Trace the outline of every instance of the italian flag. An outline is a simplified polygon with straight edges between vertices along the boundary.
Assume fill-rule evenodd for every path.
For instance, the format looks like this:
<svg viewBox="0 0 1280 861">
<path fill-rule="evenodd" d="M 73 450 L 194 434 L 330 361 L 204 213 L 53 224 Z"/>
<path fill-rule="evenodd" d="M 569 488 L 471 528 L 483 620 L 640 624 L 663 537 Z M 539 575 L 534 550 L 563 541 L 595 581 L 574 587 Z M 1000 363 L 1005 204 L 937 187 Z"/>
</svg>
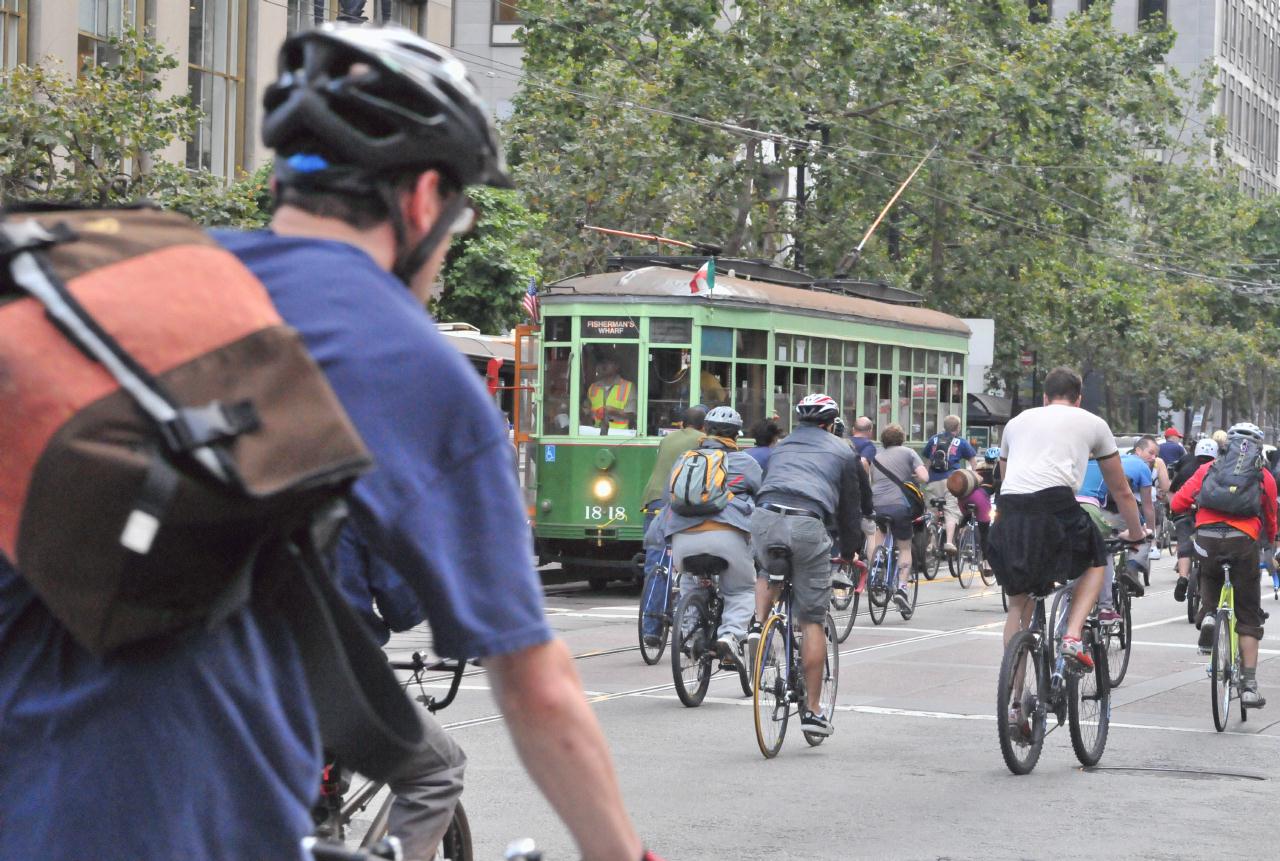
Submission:
<svg viewBox="0 0 1280 861">
<path fill-rule="evenodd" d="M 709 258 L 697 271 L 689 284 L 692 294 L 698 294 L 704 289 L 709 293 L 714 289 L 715 271 L 714 258 Z"/>
</svg>

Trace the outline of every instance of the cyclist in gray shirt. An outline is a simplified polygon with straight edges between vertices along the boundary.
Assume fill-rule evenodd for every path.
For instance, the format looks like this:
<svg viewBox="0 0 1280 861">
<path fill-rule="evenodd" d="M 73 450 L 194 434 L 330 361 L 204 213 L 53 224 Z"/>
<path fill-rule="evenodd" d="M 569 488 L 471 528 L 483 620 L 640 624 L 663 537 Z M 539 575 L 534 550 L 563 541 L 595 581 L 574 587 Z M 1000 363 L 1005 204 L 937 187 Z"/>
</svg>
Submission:
<svg viewBox="0 0 1280 861">
<path fill-rule="evenodd" d="M 832 543 L 826 524 L 835 523 L 842 557 L 850 558 L 863 546 L 862 517 L 871 517 L 870 495 L 864 495 L 866 476 L 859 458 L 849 446 L 830 432 L 839 411 L 836 402 L 824 393 L 804 397 L 796 407 L 797 427 L 775 447 L 767 466 L 751 522 L 752 542 L 759 569 L 767 572 L 769 548 L 782 546 L 790 549 L 794 608 L 802 624 L 802 654 L 809 701 L 801 709 L 801 730 L 821 735 L 832 734 L 831 716 L 819 713 L 826 640 L 821 629 L 831 597 Z M 756 589 L 756 617 L 748 636 L 758 645 L 761 621 L 765 618 L 775 595 L 766 578 L 759 578 Z"/>
</svg>

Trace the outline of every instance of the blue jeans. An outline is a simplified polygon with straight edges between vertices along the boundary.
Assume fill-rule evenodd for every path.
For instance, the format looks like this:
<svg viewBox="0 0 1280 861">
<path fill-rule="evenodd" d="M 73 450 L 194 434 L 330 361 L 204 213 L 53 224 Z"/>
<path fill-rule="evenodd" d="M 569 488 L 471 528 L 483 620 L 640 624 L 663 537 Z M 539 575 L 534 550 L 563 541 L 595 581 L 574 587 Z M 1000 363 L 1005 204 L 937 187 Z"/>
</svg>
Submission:
<svg viewBox="0 0 1280 861">
<path fill-rule="evenodd" d="M 665 607 L 666 597 L 669 591 L 670 561 L 667 565 L 667 576 L 651 583 L 649 576 L 659 564 L 667 553 L 667 548 L 663 546 L 655 547 L 646 545 L 644 565 L 645 580 L 641 598 L 640 612 L 644 615 L 643 634 L 659 635 L 661 627 L 661 618 L 664 608 L 669 612 L 675 608 Z M 646 537 L 650 526 L 663 506 L 658 503 L 651 503 L 647 508 L 644 521 L 644 532 Z"/>
</svg>

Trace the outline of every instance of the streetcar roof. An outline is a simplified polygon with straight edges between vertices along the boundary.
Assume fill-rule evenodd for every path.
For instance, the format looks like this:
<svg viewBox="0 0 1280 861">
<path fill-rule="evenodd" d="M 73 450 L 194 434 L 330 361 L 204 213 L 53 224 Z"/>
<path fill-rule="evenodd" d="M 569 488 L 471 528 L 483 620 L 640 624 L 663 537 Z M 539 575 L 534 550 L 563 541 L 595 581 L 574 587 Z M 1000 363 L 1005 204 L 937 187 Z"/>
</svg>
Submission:
<svg viewBox="0 0 1280 861">
<path fill-rule="evenodd" d="M 460 328 L 450 324 L 438 324 L 439 331 L 452 346 L 466 356 L 483 358 L 498 357 L 507 362 L 513 362 L 515 354 L 513 340 L 509 337 L 486 335 L 481 333 L 473 327 Z"/>
<path fill-rule="evenodd" d="M 639 300 L 660 303 L 708 302 L 745 308 L 772 309 L 813 316 L 836 316 L 854 321 L 959 334 L 967 337 L 971 331 L 961 319 L 940 311 L 920 307 L 894 304 L 832 292 L 791 287 L 716 272 L 712 296 L 690 294 L 690 272 L 662 266 L 650 266 L 630 270 L 578 276 L 562 280 L 545 288 L 544 298 L 546 302 Z"/>
</svg>

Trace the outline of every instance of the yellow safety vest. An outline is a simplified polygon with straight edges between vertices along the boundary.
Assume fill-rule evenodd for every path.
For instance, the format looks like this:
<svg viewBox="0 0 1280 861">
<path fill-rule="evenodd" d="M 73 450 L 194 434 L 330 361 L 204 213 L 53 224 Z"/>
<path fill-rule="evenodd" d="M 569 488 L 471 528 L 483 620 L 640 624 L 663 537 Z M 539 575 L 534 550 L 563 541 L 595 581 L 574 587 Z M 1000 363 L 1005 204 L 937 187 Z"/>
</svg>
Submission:
<svg viewBox="0 0 1280 861">
<path fill-rule="evenodd" d="M 632 383 L 621 379 L 618 383 L 608 385 L 597 382 L 589 387 L 588 396 L 596 426 L 604 419 L 606 407 L 621 411 L 626 409 L 632 388 Z M 608 425 L 610 429 L 626 429 L 630 426 L 628 420 L 610 419 Z"/>
</svg>

